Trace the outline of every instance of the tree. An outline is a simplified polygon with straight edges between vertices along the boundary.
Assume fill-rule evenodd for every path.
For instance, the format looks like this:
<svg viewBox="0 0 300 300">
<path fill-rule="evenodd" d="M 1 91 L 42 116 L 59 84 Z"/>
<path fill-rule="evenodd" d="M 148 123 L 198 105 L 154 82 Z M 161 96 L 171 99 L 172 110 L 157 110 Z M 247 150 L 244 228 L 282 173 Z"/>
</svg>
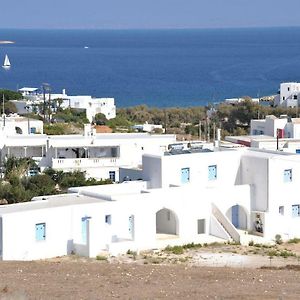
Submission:
<svg viewBox="0 0 300 300">
<path fill-rule="evenodd" d="M 4 89 L 0 89 L 1 101 L 4 94 L 4 97 L 6 101 L 11 100 L 19 100 L 23 98 L 21 93 L 10 90 Z"/>
<path fill-rule="evenodd" d="M 101 113 L 99 113 L 95 115 L 94 120 L 97 125 L 106 125 L 107 121 L 108 121 L 105 115 Z"/>
</svg>

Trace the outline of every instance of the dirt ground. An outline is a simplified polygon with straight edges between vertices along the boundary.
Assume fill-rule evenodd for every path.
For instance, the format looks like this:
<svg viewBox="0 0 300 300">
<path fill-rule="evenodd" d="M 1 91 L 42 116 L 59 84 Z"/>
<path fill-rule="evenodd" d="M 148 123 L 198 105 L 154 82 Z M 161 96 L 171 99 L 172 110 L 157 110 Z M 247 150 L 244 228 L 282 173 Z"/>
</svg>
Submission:
<svg viewBox="0 0 300 300">
<path fill-rule="evenodd" d="M 241 246 L 210 246 L 199 249 L 186 249 L 181 255 L 168 252 L 157 252 L 138 254 L 133 253 L 117 258 L 98 257 L 98 260 L 80 258 L 73 256 L 53 259 L 45 261 L 25 262 L 0 262 L 0 299 L 152 299 L 291 299 L 300 299 L 300 265 L 297 256 L 285 257 L 276 256 L 270 260 L 270 256 L 260 253 L 253 255 L 253 249 L 265 249 L 260 246 L 246 248 Z M 215 263 L 215 255 L 218 255 L 217 260 L 229 256 L 231 261 L 238 261 L 242 257 L 250 257 L 249 264 L 229 264 L 225 267 Z M 208 256 L 212 259 L 211 264 L 206 265 Z M 291 245 L 291 249 L 298 250 L 299 246 Z M 279 249 L 287 249 L 284 245 Z"/>
</svg>

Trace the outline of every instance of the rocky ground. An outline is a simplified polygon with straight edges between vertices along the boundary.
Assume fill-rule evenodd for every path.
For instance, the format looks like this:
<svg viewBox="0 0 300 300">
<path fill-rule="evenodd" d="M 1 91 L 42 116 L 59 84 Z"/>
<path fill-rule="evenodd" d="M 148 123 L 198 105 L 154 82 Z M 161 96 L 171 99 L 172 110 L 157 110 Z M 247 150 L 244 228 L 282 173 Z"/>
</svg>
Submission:
<svg viewBox="0 0 300 300">
<path fill-rule="evenodd" d="M 96 259 L 85 259 L 74 256 L 58 258 L 45 261 L 27 262 L 0 262 L 0 299 L 111 299 L 115 298 L 126 299 L 226 299 L 300 299 L 300 266 L 298 255 L 300 248 L 298 244 L 290 244 L 275 246 L 254 245 L 249 247 L 234 245 L 215 244 L 202 246 L 176 247 L 170 248 L 165 251 L 146 252 L 138 254 L 129 251 L 127 255 L 115 258 L 107 258 L 101 255 Z"/>
</svg>

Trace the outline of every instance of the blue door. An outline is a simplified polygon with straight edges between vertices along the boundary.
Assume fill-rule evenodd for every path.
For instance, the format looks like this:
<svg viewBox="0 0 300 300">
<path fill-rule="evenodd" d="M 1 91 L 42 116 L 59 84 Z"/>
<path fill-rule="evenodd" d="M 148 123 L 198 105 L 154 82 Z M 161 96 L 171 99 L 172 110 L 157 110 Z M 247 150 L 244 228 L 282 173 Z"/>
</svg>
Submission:
<svg viewBox="0 0 300 300">
<path fill-rule="evenodd" d="M 90 218 L 91 220 L 91 217 L 89 217 L 85 216 L 87 217 L 83 217 L 81 218 L 82 236 L 82 243 L 85 244 L 87 243 L 87 222 Z"/>
<path fill-rule="evenodd" d="M 300 205 L 292 205 L 292 217 L 299 217 L 299 216 L 300 210 L 299 212 Z"/>
<path fill-rule="evenodd" d="M 130 215 L 129 218 L 129 222 L 128 226 L 129 224 L 128 230 L 130 238 L 132 238 L 133 240 L 134 236 L 134 215 Z"/>
<path fill-rule="evenodd" d="M 46 231 L 45 233 L 46 228 L 46 224 L 44 223 L 38 223 L 40 224 L 36 224 L 36 241 L 42 241 L 46 239 Z"/>
<path fill-rule="evenodd" d="M 239 205 L 236 205 L 232 207 L 232 223 L 237 229 L 239 226 Z"/>
<path fill-rule="evenodd" d="M 190 181 L 190 169 L 188 168 L 182 168 L 181 171 L 181 182 L 182 184 L 187 183 Z"/>
</svg>

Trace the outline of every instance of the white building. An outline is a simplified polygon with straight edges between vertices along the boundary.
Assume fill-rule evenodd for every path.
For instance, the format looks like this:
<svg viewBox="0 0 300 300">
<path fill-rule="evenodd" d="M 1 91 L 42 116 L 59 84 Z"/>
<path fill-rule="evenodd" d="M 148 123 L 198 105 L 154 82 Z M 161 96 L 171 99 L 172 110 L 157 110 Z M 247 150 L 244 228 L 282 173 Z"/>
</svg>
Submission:
<svg viewBox="0 0 300 300">
<path fill-rule="evenodd" d="M 300 236 L 300 203 L 298 195 L 298 189 L 300 178 L 300 158 L 296 155 L 247 149 L 239 150 L 213 151 L 197 149 L 197 151 L 170 153 L 163 155 L 143 155 L 143 167 L 140 171 L 143 180 L 111 185 L 101 186 L 70 188 L 70 194 L 38 197 L 29 203 L 6 205 L 0 207 L 0 255 L 3 260 L 32 260 L 64 255 L 71 253 L 92 257 L 104 252 L 114 255 L 125 252 L 129 249 L 136 251 L 190 243 L 209 242 L 217 238 L 244 242 L 246 231 L 260 236 L 266 241 L 272 241 L 277 233 L 286 239 Z"/>
<path fill-rule="evenodd" d="M 43 122 L 39 120 L 28 118 L 22 117 L 16 114 L 12 114 L 8 116 L 3 115 L 0 119 L 0 126 L 1 134 L 4 135 L 21 135 L 19 134 L 26 135 L 39 134 L 43 134 Z"/>
<path fill-rule="evenodd" d="M 270 115 L 263 119 L 255 120 L 251 120 L 251 124 L 250 135 L 244 136 L 226 136 L 226 141 L 242 145 L 249 147 L 257 148 L 267 150 L 278 150 L 280 151 L 300 154 L 300 118 L 289 118 L 285 115 L 278 118 L 274 116 Z"/>
<path fill-rule="evenodd" d="M 246 99 L 244 98 L 228 98 L 223 101 L 227 104 L 236 105 L 243 103 Z M 253 103 L 257 103 L 257 105 L 260 101 L 260 99 L 258 98 L 249 98 L 249 100 Z"/>
<path fill-rule="evenodd" d="M 86 116 L 89 121 L 92 122 L 96 114 L 100 113 L 104 114 L 107 119 L 111 119 L 116 117 L 116 108 L 114 98 L 94 98 L 91 96 L 82 95 L 78 96 L 73 96 L 67 95 L 64 89 L 61 94 L 50 94 L 46 93 L 45 96 L 46 101 L 51 100 L 61 99 L 57 103 L 53 100 L 53 111 L 59 106 L 63 108 L 67 108 L 82 109 L 86 111 Z M 32 111 L 34 106 L 39 104 L 43 104 L 44 100 L 44 95 L 36 88 L 32 88 L 24 87 L 19 90 L 27 101 L 23 101 L 15 100 L 14 102 L 20 111 L 23 106 Z M 17 104 L 21 103 L 21 107 Z"/>
<path fill-rule="evenodd" d="M 2 161 L 9 157 L 31 157 L 37 162 L 39 167 L 43 170 L 50 167 L 54 169 L 66 172 L 77 171 L 86 172 L 86 177 L 94 177 L 100 179 L 105 179 L 109 178 L 115 181 L 119 181 L 119 167 L 138 167 L 142 162 L 142 155 L 146 153 L 152 153 L 161 154 L 168 150 L 168 145 L 176 142 L 176 135 L 152 135 L 144 133 L 111 133 L 97 134 L 90 129 L 90 125 L 86 125 L 84 135 L 67 135 L 49 136 L 41 134 L 32 134 L 28 135 L 22 134 L 18 134 L 3 133 L 0 143 L 0 158 Z"/>
<path fill-rule="evenodd" d="M 150 124 L 147 122 L 143 124 L 137 124 L 132 126 L 132 128 L 138 131 L 143 132 L 149 132 L 149 133 L 154 131 L 157 130 L 161 130 L 161 132 L 164 132 L 164 130 L 162 126 L 163 125 L 151 124 Z"/>
<path fill-rule="evenodd" d="M 251 120 L 251 124 L 250 135 L 264 135 L 273 137 L 277 137 L 277 135 L 281 138 L 300 138 L 300 118 L 289 118 L 288 116 L 284 115 L 279 118 L 272 115 L 270 115 L 263 119 Z"/>
<path fill-rule="evenodd" d="M 295 107 L 299 106 L 300 88 L 300 83 L 294 82 L 290 82 L 286 83 L 281 83 L 280 85 L 280 89 L 274 99 L 274 106 L 289 107 Z"/>
</svg>

